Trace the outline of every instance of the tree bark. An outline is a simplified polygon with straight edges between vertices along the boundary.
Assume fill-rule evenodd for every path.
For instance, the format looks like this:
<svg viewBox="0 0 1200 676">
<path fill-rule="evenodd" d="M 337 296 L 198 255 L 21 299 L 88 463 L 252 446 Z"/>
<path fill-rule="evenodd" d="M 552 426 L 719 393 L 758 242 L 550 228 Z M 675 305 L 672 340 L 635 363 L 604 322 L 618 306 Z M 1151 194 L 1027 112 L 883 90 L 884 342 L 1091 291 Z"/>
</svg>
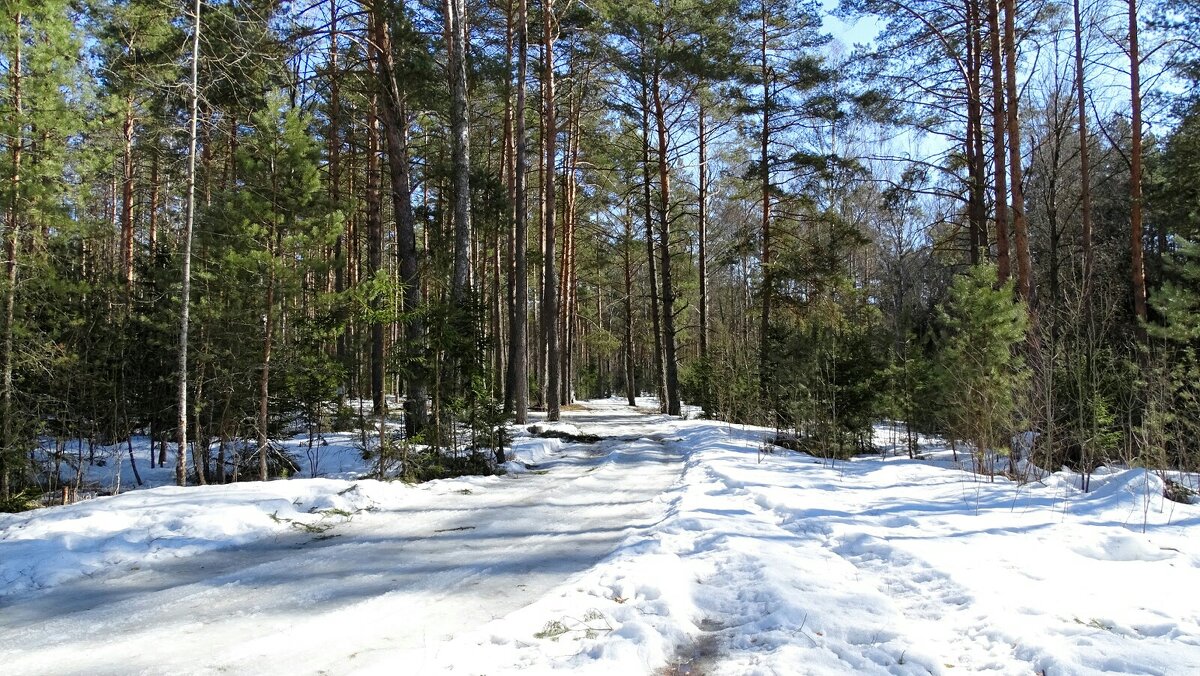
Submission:
<svg viewBox="0 0 1200 676">
<path fill-rule="evenodd" d="M 425 325 L 419 311 L 421 303 L 421 282 L 418 261 L 415 218 L 412 206 L 412 188 L 408 141 L 408 117 L 405 92 L 400 87 L 395 68 L 391 27 L 383 15 L 375 18 L 378 69 L 377 73 L 384 92 L 381 102 L 383 110 L 382 120 L 387 146 L 389 174 L 394 216 L 396 220 L 397 262 L 403 288 L 401 297 L 404 320 L 405 349 L 409 351 L 412 364 L 406 377 L 405 414 L 406 435 L 411 436 L 421 433 L 427 423 L 427 394 L 426 375 L 418 360 L 425 336 Z"/>
<path fill-rule="evenodd" d="M 1004 66 L 999 17 L 1001 0 L 988 0 L 989 4 L 988 14 L 990 41 L 993 105 L 992 118 L 995 202 L 995 222 L 997 249 L 997 274 L 999 283 L 1006 283 L 1011 274 L 1010 265 L 1008 215 L 1007 201 L 1008 197 L 1005 145 L 1005 95 L 1003 81 L 1003 70 Z"/>
<path fill-rule="evenodd" d="M 329 0 L 330 28 L 329 60 L 330 98 L 328 145 L 329 198 L 336 209 L 341 207 L 341 140 L 340 125 L 341 111 L 340 78 L 338 59 L 339 14 L 338 9 L 338 0 Z M 342 231 L 338 233 L 334 243 L 332 272 L 334 277 L 334 290 L 339 299 L 345 290 L 346 266 L 344 259 L 345 237 L 345 225 Z M 334 347 L 337 364 L 345 366 L 346 361 L 347 341 L 346 332 L 338 332 Z M 341 405 L 341 395 L 337 404 Z"/>
<path fill-rule="evenodd" d="M 15 31 L 14 50 L 9 72 L 12 94 L 12 135 L 9 140 L 9 148 L 11 156 L 10 193 L 7 216 L 6 251 L 7 256 L 6 273 L 6 285 L 4 291 L 4 320 L 2 393 L 0 397 L 0 413 L 4 417 L 1 431 L 3 445 L 0 449 L 0 499 L 7 499 L 11 493 L 8 462 L 8 455 L 16 456 L 13 419 L 13 372 L 15 303 L 20 251 L 21 226 L 20 203 L 22 153 L 24 142 L 23 131 L 22 66 L 22 14 L 18 11 L 13 17 Z"/>
<path fill-rule="evenodd" d="M 572 320 L 577 314 L 576 230 L 577 218 L 577 187 L 575 176 L 579 154 L 579 119 L 582 103 L 582 90 L 587 77 L 581 79 L 580 91 L 569 108 L 569 118 L 567 122 L 569 133 L 565 155 L 564 180 L 565 197 L 564 201 L 563 226 L 564 239 L 562 253 L 560 304 L 561 335 L 563 342 L 560 355 L 562 371 L 560 385 L 562 403 L 571 403 L 576 335 Z"/>
<path fill-rule="evenodd" d="M 1093 265 L 1093 240 L 1092 210 L 1088 128 L 1086 110 L 1086 97 L 1080 0 L 1073 0 L 1073 22 L 1075 46 L 1075 87 L 1077 100 L 1081 195 L 1080 199 L 1081 223 L 1081 237 L 1084 261 L 1083 278 L 1083 307 L 1090 313 L 1091 280 Z"/>
<path fill-rule="evenodd" d="M 1147 319 L 1147 294 L 1145 282 L 1142 209 L 1142 111 L 1137 11 L 1136 0 L 1128 0 L 1131 117 L 1130 186 L 1131 210 L 1131 277 L 1134 313 L 1138 321 L 1137 334 L 1141 340 L 1145 340 L 1144 324 Z"/>
<path fill-rule="evenodd" d="M 277 232 L 267 235 L 275 240 L 268 243 L 268 255 L 264 312 L 263 350 L 259 386 L 259 405 L 257 425 L 257 434 L 259 469 L 259 481 L 267 481 L 269 477 L 268 468 L 269 439 L 268 432 L 270 362 L 272 354 L 274 326 L 275 274 L 275 259 L 281 235 Z M 279 228 L 277 223 L 273 229 Z"/>
<path fill-rule="evenodd" d="M 465 0 L 445 0 L 444 6 L 447 37 L 449 41 L 448 52 L 449 87 L 451 96 L 450 121 L 453 186 L 453 200 L 454 259 L 450 301 L 458 307 L 465 300 L 470 289 L 471 234 L 469 125 L 467 107 L 467 78 L 466 47 L 467 37 Z"/>
<path fill-rule="evenodd" d="M 134 273 L 134 228 L 133 219 L 134 185 L 133 147 L 135 121 L 134 116 L 133 98 L 131 94 L 126 100 L 126 105 L 122 128 L 123 143 L 122 152 L 122 196 L 121 217 L 122 239 L 122 278 L 125 285 L 126 303 L 131 302 Z"/>
<path fill-rule="evenodd" d="M 517 80 L 514 127 L 515 147 L 514 192 L 515 196 L 514 255 L 513 274 L 515 278 L 515 310 L 509 337 L 510 345 L 510 363 L 513 374 L 513 394 L 515 421 L 519 424 L 527 423 L 529 401 L 526 341 L 528 318 L 528 278 L 526 257 L 528 225 L 528 208 L 526 198 L 527 150 L 526 129 L 526 84 L 528 49 L 528 19 L 527 0 L 518 0 L 517 40 Z"/>
<path fill-rule="evenodd" d="M 764 2 L 761 6 L 760 61 L 760 73 L 763 98 L 762 109 L 762 126 L 759 153 L 761 180 L 761 220 L 762 254 L 760 263 L 762 271 L 762 306 L 760 336 L 760 396 L 764 404 L 769 404 L 768 397 L 770 389 L 770 368 L 769 364 L 771 307 L 773 294 L 773 277 L 771 267 L 771 208 L 769 150 L 770 136 L 770 74 L 767 49 L 768 43 L 767 7 Z"/>
<path fill-rule="evenodd" d="M 152 264 L 157 254 L 159 193 L 160 189 L 160 158 L 158 152 L 152 150 L 152 157 L 150 183 L 151 182 L 148 209 L 148 241 L 147 252 Z"/>
<path fill-rule="evenodd" d="M 180 326 L 180 346 L 178 358 L 177 378 L 179 383 L 177 405 L 177 427 L 178 443 L 176 463 L 176 483 L 181 486 L 186 485 L 187 447 L 187 372 L 191 268 L 191 252 L 195 213 L 196 163 L 198 115 L 198 65 L 201 22 L 201 0 L 195 0 L 193 8 L 194 18 L 191 64 L 190 111 L 188 169 L 185 225 L 183 236 L 183 259 Z"/>
<path fill-rule="evenodd" d="M 986 224 L 985 183 L 986 165 L 983 134 L 982 87 L 982 44 L 981 29 L 982 23 L 980 0 L 968 0 L 967 7 L 968 40 L 966 57 L 967 77 L 967 114 L 966 157 L 968 165 L 969 186 L 968 209 L 970 252 L 969 258 L 972 265 L 981 262 L 983 252 L 989 246 Z"/>
<path fill-rule="evenodd" d="M 1015 0 L 1004 0 L 1006 17 L 1004 21 L 1007 101 L 1008 141 L 1012 203 L 1012 221 L 1017 260 L 1017 290 L 1021 298 L 1030 304 L 1032 300 L 1032 266 L 1023 191 L 1023 174 L 1019 122 L 1019 104 L 1016 67 L 1015 14 Z"/>
<path fill-rule="evenodd" d="M 666 113 L 662 91 L 661 70 L 656 68 L 652 87 L 657 133 L 659 182 L 660 186 L 659 203 L 660 252 L 661 257 L 664 369 L 668 415 L 677 416 L 682 413 L 678 387 L 678 369 L 676 349 L 676 335 L 674 311 L 674 294 L 670 245 L 670 209 L 669 152 Z M 660 40 L 665 39 L 664 28 L 660 23 Z"/>
<path fill-rule="evenodd" d="M 633 279 L 632 256 L 633 238 L 632 217 L 627 208 L 625 213 L 623 250 L 624 256 L 624 293 L 625 324 L 624 341 L 625 345 L 624 360 L 625 392 L 629 406 L 636 406 L 636 381 L 633 330 Z"/>
<path fill-rule="evenodd" d="M 514 0 L 507 0 L 506 6 L 505 51 L 505 103 L 503 123 L 503 168 L 509 200 L 509 218 L 505 267 L 507 275 L 506 287 L 508 342 L 502 344 L 507 352 L 503 372 L 503 411 L 506 417 L 514 412 L 515 369 L 512 362 L 514 349 L 511 334 L 517 312 L 515 262 L 516 218 L 515 212 L 517 199 L 515 175 L 514 102 L 514 86 L 512 72 L 514 65 L 516 22 Z"/>
<path fill-rule="evenodd" d="M 641 94 L 642 124 L 641 134 L 642 146 L 643 196 L 644 220 L 649 290 L 651 305 L 650 312 L 654 337 L 654 361 L 656 392 L 660 408 L 665 412 L 667 405 L 664 364 L 656 262 L 655 258 L 653 212 L 649 135 L 650 106 L 648 82 L 643 81 Z"/>
<path fill-rule="evenodd" d="M 545 254 L 543 258 L 543 286 L 542 327 L 546 348 L 547 376 L 545 384 L 547 415 L 548 421 L 558 421 L 560 416 L 559 383 L 559 347 L 556 323 L 558 310 L 557 281 L 554 264 L 555 252 L 555 171 L 557 124 L 555 109 L 555 89 L 553 62 L 553 20 L 554 0 L 543 0 L 543 93 L 544 155 L 545 159 L 543 216 L 545 244 Z"/>
<path fill-rule="evenodd" d="M 707 236 L 707 192 L 708 188 L 707 171 L 707 154 L 706 111 L 703 99 L 704 93 L 703 87 L 698 100 L 698 200 L 698 265 L 699 287 L 699 352 L 701 360 L 706 360 L 708 356 L 708 303 L 706 246 Z"/>
<path fill-rule="evenodd" d="M 373 283 L 382 268 L 382 212 L 380 183 L 381 179 L 379 136 L 377 114 L 377 97 L 372 97 L 368 105 L 367 121 L 368 145 L 366 183 L 367 273 L 369 283 Z M 384 347 L 384 328 L 382 322 L 376 317 L 370 321 L 370 385 L 373 415 L 383 415 Z M 377 294 L 372 294 L 371 308 L 374 312 L 380 308 Z"/>
</svg>

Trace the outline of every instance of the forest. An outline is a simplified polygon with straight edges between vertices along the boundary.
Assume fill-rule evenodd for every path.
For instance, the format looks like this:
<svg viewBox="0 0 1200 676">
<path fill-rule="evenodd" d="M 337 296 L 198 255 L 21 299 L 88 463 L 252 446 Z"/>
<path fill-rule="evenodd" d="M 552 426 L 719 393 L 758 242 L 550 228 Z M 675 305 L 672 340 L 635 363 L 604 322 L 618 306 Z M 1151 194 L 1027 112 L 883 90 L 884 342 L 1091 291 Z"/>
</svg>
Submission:
<svg viewBox="0 0 1200 676">
<path fill-rule="evenodd" d="M 945 435 L 987 473 L 1025 453 L 1039 466 L 1089 472 L 1106 463 L 1197 471 L 1200 463 L 1200 123 L 1200 4 L 1194 0 L 840 0 L 540 0 L 6 0 L 0 23 L 0 196 L 5 272 L 0 291 L 0 510 L 22 510 L 55 485 L 58 464 L 86 446 L 129 444 L 129 461 L 173 466 L 178 485 L 276 477 L 290 470 L 275 441 L 300 431 L 355 430 L 373 438 L 379 474 L 412 480 L 490 471 L 505 460 L 507 426 L 543 409 L 551 422 L 578 399 L 654 395 L 667 415 L 694 404 L 712 418 L 775 428 L 780 445 L 837 458 L 871 450 L 873 422 L 895 420 L 907 430 L 910 456 L 920 433 Z M 134 459 L 133 436 L 150 438 L 150 452 Z"/>
</svg>

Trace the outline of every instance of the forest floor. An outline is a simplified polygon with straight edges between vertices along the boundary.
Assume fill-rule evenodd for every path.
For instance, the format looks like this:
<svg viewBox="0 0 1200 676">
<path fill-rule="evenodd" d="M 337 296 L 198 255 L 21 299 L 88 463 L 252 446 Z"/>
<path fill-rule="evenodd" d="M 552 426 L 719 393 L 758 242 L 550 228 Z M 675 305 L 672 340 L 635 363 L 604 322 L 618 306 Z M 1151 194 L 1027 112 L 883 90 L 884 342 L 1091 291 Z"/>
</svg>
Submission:
<svg viewBox="0 0 1200 676">
<path fill-rule="evenodd" d="M 1200 674 L 1200 505 L 1165 501 L 1159 476 L 1136 468 L 1098 473 L 1085 494 L 1065 471 L 1028 484 L 982 479 L 957 467 L 937 440 L 922 440 L 922 459 L 881 455 L 834 463 L 783 450 L 761 455 L 767 431 L 712 421 L 671 419 L 605 399 L 565 411 L 563 428 L 602 438 L 594 444 L 518 436 L 505 476 L 453 478 L 414 486 L 355 478 L 353 443 L 336 437 L 325 450 L 328 477 L 189 488 L 162 486 L 14 515 L 0 514 L 0 671 L 6 674 L 247 673 L 537 673 L 561 671 L 601 674 L 947 674 L 985 672 L 1000 674 Z M 896 440 L 881 426 L 875 443 L 886 450 Z"/>
</svg>

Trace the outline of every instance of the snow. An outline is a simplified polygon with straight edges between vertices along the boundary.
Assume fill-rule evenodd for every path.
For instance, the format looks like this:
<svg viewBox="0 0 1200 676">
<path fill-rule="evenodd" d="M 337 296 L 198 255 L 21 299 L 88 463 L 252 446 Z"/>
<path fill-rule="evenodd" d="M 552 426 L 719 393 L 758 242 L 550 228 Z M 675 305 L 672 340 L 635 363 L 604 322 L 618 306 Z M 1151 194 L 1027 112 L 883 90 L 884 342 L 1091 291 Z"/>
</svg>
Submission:
<svg viewBox="0 0 1200 676">
<path fill-rule="evenodd" d="M 548 437 L 579 437 L 583 435 L 582 431 L 577 426 L 570 423 L 559 421 L 554 422 L 543 422 L 531 425 L 527 428 L 531 434 Z"/>
<path fill-rule="evenodd" d="M 555 429 L 602 437 L 595 445 L 532 437 L 517 427 L 507 474 L 406 485 L 358 478 L 353 438 L 331 439 L 322 463 L 331 477 L 182 489 L 165 486 L 0 518 L 0 661 L 6 673 L 458 673 L 999 674 L 1200 673 L 1200 506 L 1165 501 L 1161 477 L 1143 469 L 1099 470 L 1084 494 L 1076 476 L 1060 472 L 1026 484 L 978 477 L 957 467 L 937 440 L 920 439 L 922 460 L 908 460 L 902 436 L 882 426 L 875 441 L 886 453 L 835 463 L 784 450 L 759 456 L 766 430 L 650 414 L 615 400 L 603 400 L 567 412 Z"/>
</svg>

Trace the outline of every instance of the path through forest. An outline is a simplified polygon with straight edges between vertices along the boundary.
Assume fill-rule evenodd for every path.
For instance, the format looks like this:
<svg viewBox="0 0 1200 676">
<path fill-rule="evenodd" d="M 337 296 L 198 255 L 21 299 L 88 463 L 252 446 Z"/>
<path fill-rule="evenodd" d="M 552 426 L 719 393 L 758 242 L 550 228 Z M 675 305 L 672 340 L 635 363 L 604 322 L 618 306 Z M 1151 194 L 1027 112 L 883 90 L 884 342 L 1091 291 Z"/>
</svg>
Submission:
<svg viewBox="0 0 1200 676">
<path fill-rule="evenodd" d="M 490 483 L 443 481 L 424 485 L 402 508 L 367 511 L 324 533 L 296 533 L 240 547 L 139 565 L 0 603 L 0 663 L 5 673 L 253 672 L 257 673 L 344 672 L 379 651 L 405 654 L 406 673 L 418 671 L 426 659 L 435 659 L 444 639 L 517 610 L 610 553 L 625 537 L 660 520 L 666 505 L 658 496 L 681 475 L 681 457 L 662 442 L 661 418 L 615 408 L 569 411 L 563 416 L 587 434 L 618 437 L 591 444 L 568 444 L 532 472 Z"/>
<path fill-rule="evenodd" d="M 1200 570 L 1200 505 L 1167 502 L 1161 476 L 1139 468 L 1098 468 L 1087 493 L 1078 490 L 1078 475 L 1059 471 L 1026 484 L 967 473 L 940 439 L 922 438 L 917 460 L 896 452 L 894 429 L 877 427 L 874 454 L 835 462 L 764 445 L 772 431 L 715 421 L 668 418 L 606 399 L 568 410 L 560 430 L 604 437 L 594 444 L 518 437 L 509 474 L 421 484 L 321 478 L 189 488 L 161 487 L 0 517 L 0 674 L 547 674 L 837 674 L 872 675 L 1200 673 L 1200 612 L 1191 593 Z"/>
</svg>

